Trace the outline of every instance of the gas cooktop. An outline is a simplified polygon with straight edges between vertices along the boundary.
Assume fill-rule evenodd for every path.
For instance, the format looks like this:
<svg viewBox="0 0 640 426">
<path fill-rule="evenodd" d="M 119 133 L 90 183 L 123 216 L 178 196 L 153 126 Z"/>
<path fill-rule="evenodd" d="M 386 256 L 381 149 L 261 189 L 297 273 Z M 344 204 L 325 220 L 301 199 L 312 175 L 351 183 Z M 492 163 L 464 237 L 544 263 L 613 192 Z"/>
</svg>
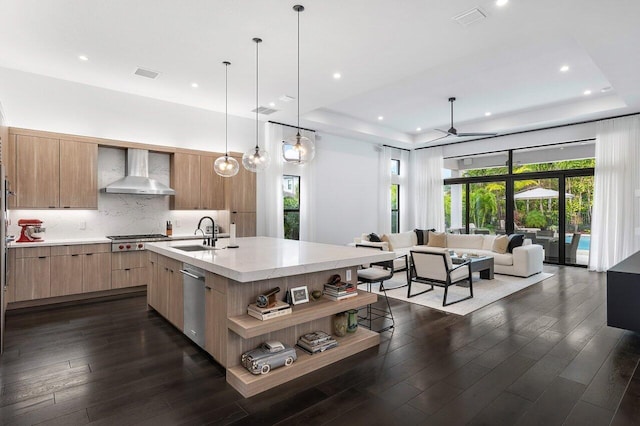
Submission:
<svg viewBox="0 0 640 426">
<path fill-rule="evenodd" d="M 114 241 L 142 241 L 161 240 L 165 240 L 170 238 L 165 235 L 161 234 L 140 234 L 136 235 L 125 235 L 107 236 L 105 237 Z"/>
</svg>

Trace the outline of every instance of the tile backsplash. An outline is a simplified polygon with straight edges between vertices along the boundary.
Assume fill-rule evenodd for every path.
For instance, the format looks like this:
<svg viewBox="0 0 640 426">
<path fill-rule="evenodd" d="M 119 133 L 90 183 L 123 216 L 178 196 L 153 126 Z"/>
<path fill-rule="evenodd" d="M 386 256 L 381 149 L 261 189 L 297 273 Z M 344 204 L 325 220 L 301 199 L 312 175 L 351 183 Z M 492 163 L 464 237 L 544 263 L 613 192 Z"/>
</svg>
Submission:
<svg viewBox="0 0 640 426">
<path fill-rule="evenodd" d="M 57 209 L 29 210 L 12 210 L 8 212 L 9 224 L 8 235 L 19 235 L 20 229 L 17 223 L 20 218 L 33 218 L 42 220 L 46 229 L 44 239 L 105 237 L 111 235 L 160 233 L 165 234 L 167 220 L 172 222 L 174 235 L 193 235 L 201 216 L 212 216 L 218 224 L 221 232 L 228 232 L 229 216 L 228 211 L 215 211 L 197 210 L 193 211 L 169 210 L 169 196 L 110 194 L 99 192 L 98 197 L 98 210 L 69 210 Z M 100 147 L 98 155 L 98 189 L 102 188 L 124 176 L 126 168 L 125 155 L 127 150 L 118 148 Z M 166 185 L 170 185 L 170 154 L 149 152 L 149 176 Z"/>
</svg>

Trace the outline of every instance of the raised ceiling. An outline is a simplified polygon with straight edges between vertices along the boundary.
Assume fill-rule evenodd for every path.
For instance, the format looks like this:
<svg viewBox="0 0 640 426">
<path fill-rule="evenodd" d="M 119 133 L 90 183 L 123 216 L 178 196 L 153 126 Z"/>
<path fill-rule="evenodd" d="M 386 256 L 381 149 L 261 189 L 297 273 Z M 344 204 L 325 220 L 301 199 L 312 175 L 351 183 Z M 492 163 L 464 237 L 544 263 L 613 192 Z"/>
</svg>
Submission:
<svg viewBox="0 0 640 426">
<path fill-rule="evenodd" d="M 456 96 L 455 126 L 460 132 L 477 131 L 502 133 L 640 112 L 640 24 L 640 2 L 633 0 L 512 0 L 500 8 L 491 0 L 401 0 L 307 0 L 301 16 L 301 125 L 350 137 L 405 146 L 423 146 L 440 135 L 434 128 L 449 128 L 448 96 Z M 296 96 L 296 15 L 291 4 L 278 0 L 191 0 L 187 1 L 131 0 L 0 0 L 0 67 L 4 67 L 216 111 L 224 111 L 224 59 L 233 63 L 229 70 L 229 114 L 252 118 L 255 105 L 255 45 L 251 38 L 261 36 L 261 104 L 278 111 L 260 118 L 295 124 L 297 103 L 280 101 L 282 95 Z M 487 17 L 465 27 L 451 18 L 478 7 Z M 137 66 L 161 73 L 155 80 L 134 75 Z M 564 63 L 570 66 L 568 73 L 558 71 Z M 342 74 L 339 80 L 332 78 L 335 71 Z M 79 60 L 78 55 L 87 55 L 88 61 Z"/>
</svg>

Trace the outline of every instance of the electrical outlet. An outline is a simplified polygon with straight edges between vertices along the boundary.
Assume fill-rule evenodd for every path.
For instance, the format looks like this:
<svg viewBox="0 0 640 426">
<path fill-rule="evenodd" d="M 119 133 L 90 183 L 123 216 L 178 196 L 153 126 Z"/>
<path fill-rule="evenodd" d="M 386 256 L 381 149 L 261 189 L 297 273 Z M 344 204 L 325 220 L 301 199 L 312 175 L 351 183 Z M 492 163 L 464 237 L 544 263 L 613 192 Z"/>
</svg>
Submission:
<svg viewBox="0 0 640 426">
<path fill-rule="evenodd" d="M 346 272 L 345 277 L 346 275 L 346 281 L 349 282 L 351 281 L 351 269 L 347 269 Z"/>
<path fill-rule="evenodd" d="M 86 230 L 86 221 L 82 221 L 80 222 L 79 223 L 79 230 Z"/>
<path fill-rule="evenodd" d="M 179 227 L 179 222 L 177 219 L 173 221 L 173 223 L 176 228 Z"/>
</svg>

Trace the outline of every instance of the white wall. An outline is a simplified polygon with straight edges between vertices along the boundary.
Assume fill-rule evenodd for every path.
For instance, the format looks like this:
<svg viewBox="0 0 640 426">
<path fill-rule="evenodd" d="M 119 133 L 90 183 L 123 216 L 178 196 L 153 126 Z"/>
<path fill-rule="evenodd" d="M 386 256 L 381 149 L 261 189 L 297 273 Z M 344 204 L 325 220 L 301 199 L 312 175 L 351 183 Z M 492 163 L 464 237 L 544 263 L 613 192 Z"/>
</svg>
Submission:
<svg viewBox="0 0 640 426">
<path fill-rule="evenodd" d="M 378 214 L 378 153 L 374 144 L 336 136 L 321 134 L 316 144 L 315 171 L 315 179 L 316 183 L 314 192 L 316 211 L 316 242 L 342 244 L 351 243 L 354 237 L 359 236 L 363 233 L 377 232 Z"/>
</svg>

